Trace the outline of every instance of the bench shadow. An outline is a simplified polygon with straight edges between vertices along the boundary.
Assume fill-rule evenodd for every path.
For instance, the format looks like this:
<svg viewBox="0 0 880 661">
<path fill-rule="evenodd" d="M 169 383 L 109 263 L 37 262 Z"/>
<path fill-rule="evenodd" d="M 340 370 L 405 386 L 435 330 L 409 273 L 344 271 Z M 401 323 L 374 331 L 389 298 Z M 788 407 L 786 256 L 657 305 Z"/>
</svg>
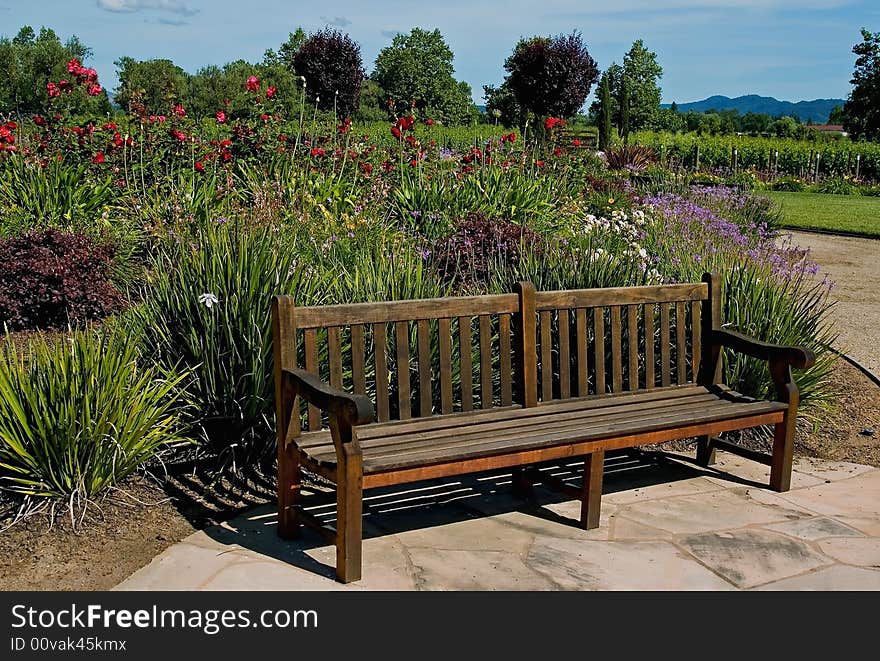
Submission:
<svg viewBox="0 0 880 661">
<path fill-rule="evenodd" d="M 510 469 L 373 489 L 364 493 L 363 538 L 367 539 L 432 528 L 462 521 L 518 512 L 567 526 L 578 527 L 578 521 L 555 512 L 546 506 L 573 500 L 570 496 L 538 484 L 527 497 L 517 497 L 512 493 Z M 220 544 L 237 546 L 325 577 L 334 577 L 334 552 L 327 541 L 315 531 L 303 526 L 301 536 L 292 540 L 282 540 L 276 535 L 277 514 L 275 502 L 264 503 L 222 523 L 204 529 L 204 533 Z M 709 468 L 699 467 L 688 455 L 659 451 L 629 450 L 606 454 L 603 485 L 603 495 L 703 476 L 720 477 L 736 485 L 760 487 L 765 485 Z M 302 508 L 331 528 L 335 522 L 335 494 L 330 490 L 317 487 L 303 491 Z M 583 461 L 572 460 L 541 465 L 542 470 L 574 487 L 580 486 Z"/>
</svg>

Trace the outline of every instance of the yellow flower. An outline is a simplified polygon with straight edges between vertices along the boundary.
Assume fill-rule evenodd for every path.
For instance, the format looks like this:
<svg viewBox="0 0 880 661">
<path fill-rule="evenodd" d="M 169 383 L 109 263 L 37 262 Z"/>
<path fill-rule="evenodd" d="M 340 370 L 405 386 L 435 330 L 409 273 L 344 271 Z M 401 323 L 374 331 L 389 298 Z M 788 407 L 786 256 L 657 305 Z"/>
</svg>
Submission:
<svg viewBox="0 0 880 661">
<path fill-rule="evenodd" d="M 612 196 L 608 201 L 609 204 L 613 204 L 615 201 L 615 200 Z"/>
</svg>

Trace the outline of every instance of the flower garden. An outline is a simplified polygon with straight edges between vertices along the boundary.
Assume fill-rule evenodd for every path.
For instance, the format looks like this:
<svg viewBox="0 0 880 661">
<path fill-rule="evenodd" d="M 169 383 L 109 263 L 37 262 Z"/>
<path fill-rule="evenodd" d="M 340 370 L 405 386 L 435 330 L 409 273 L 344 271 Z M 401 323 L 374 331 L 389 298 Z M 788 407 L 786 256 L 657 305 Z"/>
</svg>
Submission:
<svg viewBox="0 0 880 661">
<path fill-rule="evenodd" d="M 289 293 L 302 305 L 507 292 L 517 280 L 530 280 L 541 290 L 695 281 L 707 270 L 724 275 L 725 321 L 752 336 L 814 349 L 817 365 L 799 377 L 804 415 L 817 420 L 829 404 L 833 331 L 828 320 L 830 286 L 806 253 L 778 238 L 779 212 L 766 197 L 723 186 L 692 186 L 676 181 L 650 182 L 615 154 L 599 155 L 564 135 L 564 121 L 551 117 L 522 131 L 487 125 L 447 127 L 412 110 L 383 123 L 362 125 L 305 103 L 300 113 L 287 117 L 273 86 L 252 75 L 243 85 L 250 102 L 243 108 L 218 107 L 214 116 L 193 118 L 181 104 L 161 115 L 139 114 L 109 118 L 71 116 L 64 108 L 69 94 L 95 94 L 100 87 L 92 71 L 70 61 L 71 81 L 53 81 L 46 113 L 6 121 L 0 130 L 0 322 L 7 328 L 0 364 L 0 481 L 19 511 L 50 500 L 82 508 L 138 471 L 188 456 L 217 474 L 255 467 L 271 468 L 274 451 L 270 301 L 273 294 Z M 764 396 L 771 385 L 762 362 L 731 359 L 728 383 L 743 393 Z"/>
</svg>

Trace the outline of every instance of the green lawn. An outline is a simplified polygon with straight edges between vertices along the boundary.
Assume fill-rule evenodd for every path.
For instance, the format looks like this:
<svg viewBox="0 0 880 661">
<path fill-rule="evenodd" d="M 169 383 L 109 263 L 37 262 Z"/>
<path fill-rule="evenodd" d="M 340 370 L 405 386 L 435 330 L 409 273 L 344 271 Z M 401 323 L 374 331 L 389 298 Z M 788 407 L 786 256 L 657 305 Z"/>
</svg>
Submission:
<svg viewBox="0 0 880 661">
<path fill-rule="evenodd" d="M 844 195 L 836 195 L 816 193 L 788 192 L 766 192 L 768 196 L 782 206 L 785 226 L 792 228 L 817 229 L 845 233 L 867 234 L 880 237 L 880 198 Z"/>
</svg>

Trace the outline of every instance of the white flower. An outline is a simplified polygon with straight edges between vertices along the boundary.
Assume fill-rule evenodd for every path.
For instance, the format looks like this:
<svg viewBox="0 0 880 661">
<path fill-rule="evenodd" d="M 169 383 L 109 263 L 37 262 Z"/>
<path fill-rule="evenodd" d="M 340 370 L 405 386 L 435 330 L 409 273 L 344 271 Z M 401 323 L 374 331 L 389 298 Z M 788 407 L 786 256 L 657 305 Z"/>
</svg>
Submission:
<svg viewBox="0 0 880 661">
<path fill-rule="evenodd" d="M 208 309 L 212 308 L 214 304 L 218 303 L 219 298 L 213 293 L 207 292 L 200 295 L 198 299 L 200 303 L 204 304 Z"/>
</svg>

